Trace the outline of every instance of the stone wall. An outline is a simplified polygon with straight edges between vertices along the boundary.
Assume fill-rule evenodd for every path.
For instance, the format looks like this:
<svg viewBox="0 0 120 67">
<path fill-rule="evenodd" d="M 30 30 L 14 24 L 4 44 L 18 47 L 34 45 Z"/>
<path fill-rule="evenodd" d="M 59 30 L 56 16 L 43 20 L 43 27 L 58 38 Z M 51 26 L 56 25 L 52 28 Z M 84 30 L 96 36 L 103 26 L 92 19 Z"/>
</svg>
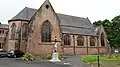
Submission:
<svg viewBox="0 0 120 67">
<path fill-rule="evenodd" d="M 98 52 L 98 48 L 96 47 L 92 48 L 94 47 L 88 47 L 90 48 L 84 47 L 64 47 L 63 55 L 64 54 L 71 54 L 69 55 L 74 54 L 86 55 L 91 54 L 97 54 Z M 109 53 L 108 52 L 107 48 L 103 47 L 101 47 L 99 48 L 100 52 L 98 53 L 103 54 Z M 74 52 L 75 50 L 75 54 Z"/>
<path fill-rule="evenodd" d="M 20 43 L 20 48 L 21 50 L 25 51 L 26 49 L 25 49 L 25 46 L 22 45 L 26 45 L 26 42 L 24 40 L 22 40 L 22 27 L 24 23 L 29 23 L 27 21 L 11 21 L 9 22 L 9 32 L 8 32 L 8 38 L 7 39 L 8 39 L 8 43 L 6 43 L 8 45 L 8 51 L 12 49 L 16 50 L 16 48 L 15 45 L 17 45 L 18 46 L 19 45 L 19 40 L 21 43 Z M 11 29 L 12 29 L 12 24 L 14 23 L 16 25 L 16 38 L 14 39 L 11 38 L 12 35 L 11 35 L 12 34 Z M 21 37 L 19 37 L 19 34 L 21 34 Z M 21 28 L 21 32 L 20 32 L 20 28 Z M 20 33 L 19 32 L 20 32 Z M 24 42 L 24 43 L 23 43 Z"/>
<path fill-rule="evenodd" d="M 53 9 L 51 5 L 50 7 L 50 4 L 47 0 L 36 13 L 37 14 L 33 17 L 36 19 L 32 20 L 32 26 L 31 24 L 32 28 L 32 31 L 34 32 L 29 33 L 28 40 L 27 51 L 29 52 L 36 53 L 37 51 L 38 54 L 42 52 L 42 51 L 48 53 L 52 52 L 53 48 L 53 45 L 56 43 L 52 42 L 47 42 L 49 43 L 41 42 L 42 37 L 41 39 L 41 32 L 42 30 L 41 29 L 42 25 L 46 20 L 49 21 L 50 25 L 51 23 L 52 29 L 51 35 L 52 33 L 51 38 L 51 39 L 53 42 L 56 36 L 57 40 L 58 41 L 62 40 L 60 38 L 61 33 L 59 25 L 59 19 L 58 19 L 56 14 Z M 59 49 L 61 49 L 60 45 L 58 48 Z M 48 7 L 49 8 L 46 8 L 46 4 Z"/>
<path fill-rule="evenodd" d="M 70 35 L 71 37 L 70 37 L 71 38 L 71 45 L 63 45 L 63 52 L 64 54 L 97 54 L 98 53 L 98 45 L 100 50 L 100 53 L 108 53 L 108 48 L 107 45 L 105 44 L 105 46 L 102 47 L 100 41 L 99 41 L 99 38 L 97 39 L 97 36 L 94 36 L 95 37 L 95 46 L 90 46 L 90 38 L 91 36 L 81 35 L 82 37 L 84 37 L 84 46 L 79 46 L 77 45 L 77 38 L 79 35 L 72 35 L 72 34 Z M 75 40 L 72 40 L 75 39 Z M 106 40 L 105 40 L 106 43 Z M 73 37 L 73 36 L 75 36 Z M 74 38 L 75 37 L 75 38 Z M 75 42 L 74 41 L 75 41 Z"/>
</svg>

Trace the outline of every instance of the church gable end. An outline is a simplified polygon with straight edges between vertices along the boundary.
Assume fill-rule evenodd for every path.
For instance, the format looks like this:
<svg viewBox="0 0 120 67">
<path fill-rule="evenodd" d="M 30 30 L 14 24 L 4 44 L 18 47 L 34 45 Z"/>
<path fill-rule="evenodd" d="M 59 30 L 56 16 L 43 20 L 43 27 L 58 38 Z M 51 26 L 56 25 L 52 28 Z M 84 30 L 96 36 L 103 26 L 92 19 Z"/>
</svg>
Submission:
<svg viewBox="0 0 120 67">
<path fill-rule="evenodd" d="M 30 49 L 34 47 L 34 50 L 35 49 L 39 49 L 42 47 L 38 47 L 42 45 L 43 47 L 43 45 L 47 45 L 46 47 L 46 49 L 48 45 L 50 46 L 52 45 L 54 40 L 55 40 L 56 37 L 58 41 L 62 40 L 60 38 L 60 29 L 59 20 L 49 1 L 50 0 L 46 0 L 42 5 L 37 11 L 33 17 L 32 17 L 30 21 L 29 26 L 31 28 L 32 32 L 29 33 L 29 37 L 31 38 L 28 38 L 28 46 L 29 48 L 27 49 Z M 52 48 L 48 48 L 51 49 L 52 51 Z M 34 43 L 34 46 L 33 45 Z"/>
<path fill-rule="evenodd" d="M 49 1 L 50 0 L 46 0 L 42 5 L 37 11 L 34 17 L 35 18 L 33 22 L 34 25 L 36 29 L 35 30 L 39 30 L 39 32 L 37 31 L 35 31 L 39 33 L 41 32 L 42 23 L 43 25 L 45 21 L 49 21 L 50 25 L 51 23 L 52 30 L 51 34 L 54 35 L 50 38 L 54 38 L 55 36 L 59 38 L 57 39 L 60 39 L 60 29 L 59 20 L 56 14 Z M 41 37 L 40 36 L 40 38 L 41 38 Z"/>
</svg>

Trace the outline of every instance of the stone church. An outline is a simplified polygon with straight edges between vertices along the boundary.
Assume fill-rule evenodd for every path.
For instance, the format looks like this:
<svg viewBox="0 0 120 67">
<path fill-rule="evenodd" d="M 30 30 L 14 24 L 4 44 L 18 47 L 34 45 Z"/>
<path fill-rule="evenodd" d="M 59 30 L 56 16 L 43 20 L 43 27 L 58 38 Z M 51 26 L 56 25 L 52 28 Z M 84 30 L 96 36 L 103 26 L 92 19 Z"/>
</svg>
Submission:
<svg viewBox="0 0 120 67">
<path fill-rule="evenodd" d="M 85 18 L 68 15 L 56 13 L 49 0 L 46 0 L 41 6 L 39 9 L 35 9 L 26 7 L 18 13 L 18 14 L 8 21 L 9 26 L 8 30 L 9 30 L 7 34 L 9 35 L 6 38 L 7 49 L 8 51 L 12 49 L 17 50 L 22 50 L 23 52 L 30 53 L 38 55 L 42 53 L 52 53 L 54 45 L 57 41 L 59 43 L 58 45 L 58 49 L 57 51 L 64 54 L 97 54 L 98 51 L 98 47 L 99 45 L 100 53 L 107 53 L 109 50 L 109 46 L 106 34 L 104 29 L 102 25 L 98 27 L 94 26 L 90 21 L 88 18 Z"/>
</svg>

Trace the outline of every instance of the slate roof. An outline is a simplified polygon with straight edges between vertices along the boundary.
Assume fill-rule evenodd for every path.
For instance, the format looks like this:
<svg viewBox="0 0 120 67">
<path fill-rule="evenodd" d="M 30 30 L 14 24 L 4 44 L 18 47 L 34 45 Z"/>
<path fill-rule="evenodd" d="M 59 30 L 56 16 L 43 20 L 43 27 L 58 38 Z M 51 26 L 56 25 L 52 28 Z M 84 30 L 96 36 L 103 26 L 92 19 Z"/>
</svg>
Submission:
<svg viewBox="0 0 120 67">
<path fill-rule="evenodd" d="M 77 27 L 67 26 L 61 25 L 62 32 L 65 33 L 76 34 L 89 35 L 94 35 L 94 31 L 90 28 L 83 28 Z"/>
<path fill-rule="evenodd" d="M 62 33 L 66 33 L 77 34 L 92 35 L 95 35 L 94 30 L 93 24 L 90 24 L 92 23 L 88 20 L 90 19 L 84 18 L 73 16 L 62 14 L 58 14 L 57 12 L 57 15 L 60 21 L 61 21 L 60 25 L 62 30 Z M 33 15 L 34 15 L 37 10 L 38 9 L 35 9 L 26 7 L 21 11 L 16 15 L 16 16 L 9 20 L 9 21 L 20 20 L 25 20 L 29 21 Z"/>
<path fill-rule="evenodd" d="M 26 7 L 22 10 L 15 16 L 11 19 L 8 21 L 19 20 L 25 20 L 29 21 L 33 15 L 34 15 L 37 10 L 38 9 L 35 9 Z"/>
<path fill-rule="evenodd" d="M 92 22 L 88 22 L 90 21 L 86 18 L 84 18 L 73 16 L 62 14 L 57 14 L 59 19 L 60 19 L 61 23 L 61 25 L 65 25 L 72 26 L 79 27 L 92 28 L 94 26 L 90 23 Z"/>
<path fill-rule="evenodd" d="M 8 29 L 8 25 L 6 24 L 0 24 L 0 28 L 4 29 Z"/>
</svg>

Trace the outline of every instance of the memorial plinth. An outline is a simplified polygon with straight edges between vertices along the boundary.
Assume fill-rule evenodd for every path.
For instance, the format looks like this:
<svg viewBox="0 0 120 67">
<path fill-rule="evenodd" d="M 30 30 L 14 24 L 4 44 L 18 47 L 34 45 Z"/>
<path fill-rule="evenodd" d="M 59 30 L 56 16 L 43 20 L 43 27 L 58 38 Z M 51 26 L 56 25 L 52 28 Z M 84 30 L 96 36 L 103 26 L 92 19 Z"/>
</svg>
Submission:
<svg viewBox="0 0 120 67">
<path fill-rule="evenodd" d="M 55 62 L 61 62 L 61 60 L 59 60 L 59 54 L 57 53 L 53 53 L 52 55 L 52 59 L 48 61 Z"/>
</svg>

